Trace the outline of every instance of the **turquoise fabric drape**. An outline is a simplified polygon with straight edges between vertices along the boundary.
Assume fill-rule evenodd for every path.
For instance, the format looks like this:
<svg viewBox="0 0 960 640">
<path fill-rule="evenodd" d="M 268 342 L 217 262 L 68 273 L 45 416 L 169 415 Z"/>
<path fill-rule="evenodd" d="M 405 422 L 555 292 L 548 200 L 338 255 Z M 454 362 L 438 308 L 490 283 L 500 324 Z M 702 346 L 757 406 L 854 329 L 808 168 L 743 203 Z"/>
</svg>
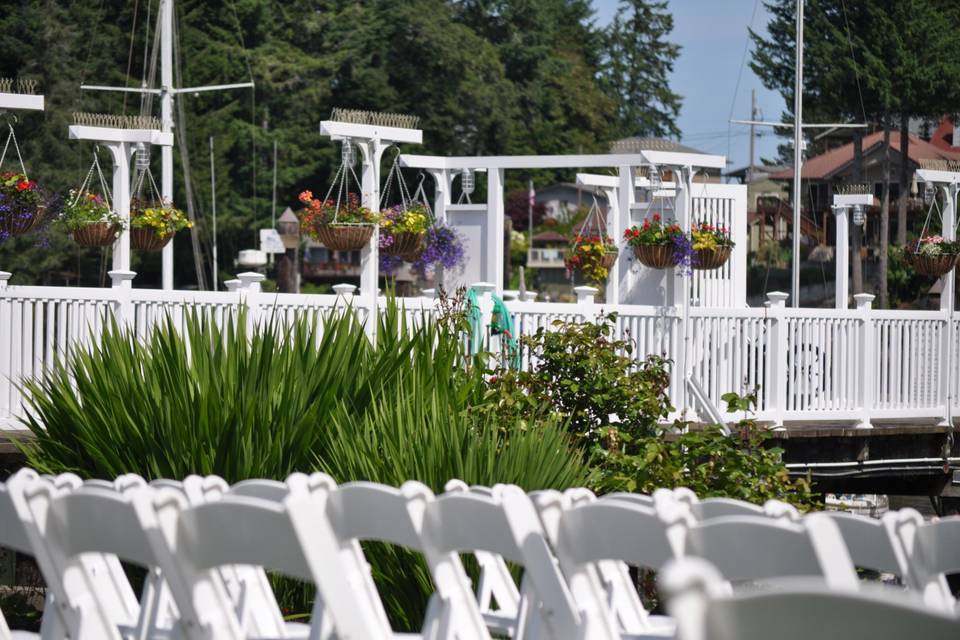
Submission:
<svg viewBox="0 0 960 640">
<path fill-rule="evenodd" d="M 521 364 L 519 345 L 517 340 L 512 317 L 508 310 L 504 301 L 498 296 L 492 295 L 493 309 L 491 323 L 491 328 L 494 334 L 498 334 L 506 337 L 508 348 L 509 359 L 508 363 L 511 368 L 519 369 Z"/>
</svg>

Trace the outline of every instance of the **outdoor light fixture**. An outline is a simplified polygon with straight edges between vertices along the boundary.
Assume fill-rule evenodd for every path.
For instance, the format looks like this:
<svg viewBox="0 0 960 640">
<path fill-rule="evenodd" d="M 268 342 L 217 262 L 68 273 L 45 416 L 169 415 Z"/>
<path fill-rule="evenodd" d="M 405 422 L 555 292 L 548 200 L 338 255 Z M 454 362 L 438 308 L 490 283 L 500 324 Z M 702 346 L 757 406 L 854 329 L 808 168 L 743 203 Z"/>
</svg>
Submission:
<svg viewBox="0 0 960 640">
<path fill-rule="evenodd" d="M 935 187 L 933 183 L 929 181 L 925 183 L 924 194 L 924 200 L 925 204 L 929 205 L 933 202 L 935 195 Z"/>
<path fill-rule="evenodd" d="M 141 142 L 137 142 L 135 150 L 135 166 L 138 171 L 146 171 L 150 166 L 150 150 L 148 144 Z"/>
<path fill-rule="evenodd" d="M 344 139 L 341 152 L 342 163 L 346 166 L 352 166 L 354 163 L 354 150 L 353 145 L 349 139 Z"/>
<path fill-rule="evenodd" d="M 853 205 L 853 221 L 854 225 L 859 226 L 863 226 L 865 222 L 865 215 L 864 206 L 860 204 Z"/>
<path fill-rule="evenodd" d="M 461 175 L 461 188 L 463 193 L 467 195 L 472 194 L 475 188 L 475 177 L 473 169 L 463 169 Z"/>
<path fill-rule="evenodd" d="M 661 175 L 658 169 L 655 165 L 650 165 L 649 170 L 648 176 L 649 182 L 649 188 L 651 192 L 659 190 L 662 186 L 662 182 Z"/>
</svg>

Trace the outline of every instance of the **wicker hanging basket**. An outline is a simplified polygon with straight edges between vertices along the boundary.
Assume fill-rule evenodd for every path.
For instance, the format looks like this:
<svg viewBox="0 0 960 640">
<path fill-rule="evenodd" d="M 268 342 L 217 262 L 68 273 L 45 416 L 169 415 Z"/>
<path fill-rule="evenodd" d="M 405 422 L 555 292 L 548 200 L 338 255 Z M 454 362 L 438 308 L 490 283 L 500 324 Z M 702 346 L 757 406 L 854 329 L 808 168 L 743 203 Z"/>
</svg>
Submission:
<svg viewBox="0 0 960 640">
<path fill-rule="evenodd" d="M 697 249 L 693 251 L 693 256 L 691 261 L 693 270 L 711 270 L 721 268 L 728 260 L 732 252 L 732 247 L 728 246 L 722 246 L 709 249 Z"/>
<path fill-rule="evenodd" d="M 392 233 L 393 243 L 381 250 L 385 255 L 394 256 L 414 256 L 414 260 L 420 254 L 422 242 L 425 234 L 421 233 L 408 232 Z"/>
<path fill-rule="evenodd" d="M 908 259 L 915 272 L 921 275 L 939 278 L 953 269 L 957 263 L 958 255 L 946 255 L 930 256 L 919 254 L 913 254 L 907 253 Z"/>
<path fill-rule="evenodd" d="M 602 264 L 608 271 L 613 268 L 616 263 L 619 253 L 619 249 L 613 248 L 606 251 L 602 260 Z"/>
<path fill-rule="evenodd" d="M 675 251 L 673 246 L 669 244 L 662 245 L 633 245 L 633 251 L 636 258 L 643 266 L 655 269 L 668 269 L 676 266 L 678 262 L 675 256 Z"/>
<path fill-rule="evenodd" d="M 164 248 L 174 235 L 168 234 L 161 235 L 157 234 L 155 230 L 148 228 L 130 228 L 130 235 L 131 244 L 134 249 L 146 251 L 158 251 Z"/>
<path fill-rule="evenodd" d="M 46 212 L 46 207 L 41 205 L 32 210 L 22 210 L 14 212 L 8 212 L 7 214 L 0 216 L 0 235 L 10 237 L 23 235 L 37 226 L 44 219 Z"/>
<path fill-rule="evenodd" d="M 82 226 L 72 231 L 73 238 L 76 243 L 83 246 L 99 247 L 111 245 L 115 240 L 120 230 L 119 225 L 113 224 L 106 222 L 94 222 Z"/>
<path fill-rule="evenodd" d="M 372 236 L 374 227 L 366 224 L 330 224 L 326 225 L 319 225 L 316 229 L 316 238 L 327 248 L 334 251 L 352 251 L 359 250 L 366 246 Z"/>
</svg>

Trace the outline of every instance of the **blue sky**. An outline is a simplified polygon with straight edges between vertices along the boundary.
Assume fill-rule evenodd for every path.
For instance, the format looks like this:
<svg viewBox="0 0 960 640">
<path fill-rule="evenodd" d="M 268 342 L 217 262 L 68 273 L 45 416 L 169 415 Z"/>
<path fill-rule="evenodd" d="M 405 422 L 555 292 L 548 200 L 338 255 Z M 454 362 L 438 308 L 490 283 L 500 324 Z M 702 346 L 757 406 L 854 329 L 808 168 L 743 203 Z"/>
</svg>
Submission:
<svg viewBox="0 0 960 640">
<path fill-rule="evenodd" d="M 749 119 L 751 89 L 756 89 L 759 107 L 765 120 L 779 120 L 784 104 L 780 95 L 765 89 L 746 64 L 750 56 L 749 50 L 744 61 L 744 53 L 748 40 L 747 28 L 752 24 L 755 30 L 764 28 L 769 17 L 761 0 L 668 0 L 668 9 L 674 16 L 674 30 L 670 39 L 682 47 L 670 79 L 671 88 L 684 98 L 678 121 L 682 142 L 705 152 L 728 155 L 728 162 L 735 167 L 745 166 L 749 160 L 749 141 L 748 126 L 728 124 L 729 119 Z M 757 162 L 761 156 L 774 157 L 779 140 L 767 128 L 757 128 L 763 134 L 757 141 Z M 608 24 L 614 15 L 619 0 L 593 0 L 598 24 Z"/>
</svg>

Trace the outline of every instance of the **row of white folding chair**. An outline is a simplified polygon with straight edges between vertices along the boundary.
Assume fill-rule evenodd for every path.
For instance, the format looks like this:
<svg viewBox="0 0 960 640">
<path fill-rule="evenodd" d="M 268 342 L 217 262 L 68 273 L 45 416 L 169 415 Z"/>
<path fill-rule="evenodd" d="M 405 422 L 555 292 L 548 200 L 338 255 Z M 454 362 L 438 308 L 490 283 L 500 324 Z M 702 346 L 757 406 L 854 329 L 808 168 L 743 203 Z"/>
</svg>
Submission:
<svg viewBox="0 0 960 640">
<path fill-rule="evenodd" d="M 730 593 L 722 576 L 707 562 L 697 558 L 685 558 L 668 564 L 662 573 L 660 585 L 667 598 L 667 608 L 677 621 L 677 640 L 741 640 L 745 638 L 776 638 L 780 640 L 805 640 L 812 637 L 822 640 L 847 640 L 851 638 L 923 638 L 927 640 L 952 640 L 960 635 L 960 620 L 945 612 L 930 609 L 912 592 L 897 593 L 870 583 L 857 591 L 836 591 L 828 589 L 822 581 L 807 578 L 781 581 L 776 590 Z"/>
<path fill-rule="evenodd" d="M 129 482 L 125 494 L 99 483 L 66 492 L 58 491 L 52 483 L 36 480 L 25 489 L 33 514 L 45 522 L 40 543 L 54 552 L 56 562 L 44 563 L 46 573 L 57 574 L 58 568 L 71 569 L 81 554 L 92 552 L 118 555 L 134 563 L 160 570 L 171 588 L 180 612 L 179 633 L 191 638 L 199 628 L 201 636 L 226 637 L 239 632 L 224 586 L 218 584 L 211 569 L 240 563 L 261 564 L 307 579 L 311 578 L 275 557 L 258 557 L 255 552 L 274 547 L 286 549 L 296 545 L 279 543 L 239 546 L 249 552 L 244 556 L 231 543 L 237 530 L 227 522 L 234 512 L 247 511 L 246 530 L 259 523 L 261 531 L 248 542 L 263 538 L 269 527 L 277 527 L 278 517 L 262 517 L 265 509 L 287 507 L 290 521 L 312 510 L 289 511 L 290 495 L 280 505 L 235 494 L 188 508 L 182 487 L 156 489 Z M 362 582 L 376 596 L 355 540 L 369 538 L 422 549 L 424 539 L 456 560 L 455 551 L 489 551 L 526 567 L 525 607 L 520 607 L 514 627 L 522 637 L 582 637 L 590 623 L 572 605 L 562 578 L 556 572 L 535 511 L 527 496 L 514 487 L 498 487 L 490 496 L 446 495 L 435 501 L 423 485 L 423 532 L 407 531 L 407 536 L 383 531 L 385 522 L 394 529 L 403 518 L 388 511 L 390 505 L 370 498 L 398 492 L 394 489 L 360 483 L 332 491 L 329 479 L 315 484 L 322 485 L 326 509 L 311 509 L 323 519 L 337 511 L 341 529 L 355 529 L 328 536 L 352 565 L 354 582 Z M 470 637 L 463 620 L 450 618 L 450 637 Z M 314 619 L 324 620 L 326 598 L 322 589 Z M 198 584 L 205 589 L 203 606 L 182 594 L 197 596 Z M 455 568 L 465 586 L 467 581 L 458 560 Z M 456 614 L 469 616 L 470 607 L 457 607 Z M 117 626 L 117 620 L 108 618 L 100 628 Z M 372 617 L 386 623 L 382 608 Z M 488 636 L 478 615 L 480 637 Z M 86 637 L 84 626 L 70 637 Z M 336 618 L 335 609 L 351 609 L 330 606 L 330 618 Z M 216 525 L 212 513 L 225 520 Z M 377 637 L 364 629 L 361 637 Z M 242 484 L 234 490 L 243 495 Z M 88 583 L 88 593 L 97 593 Z M 473 604 L 466 585 L 467 600 Z M 347 500 L 347 494 L 361 497 Z M 350 574 L 341 568 L 336 574 Z M 115 536 L 121 531 L 124 542 Z M 443 585 L 435 571 L 434 579 Z M 116 637 L 105 631 L 103 637 Z M 298 560 L 299 567 L 309 566 Z"/>
</svg>

